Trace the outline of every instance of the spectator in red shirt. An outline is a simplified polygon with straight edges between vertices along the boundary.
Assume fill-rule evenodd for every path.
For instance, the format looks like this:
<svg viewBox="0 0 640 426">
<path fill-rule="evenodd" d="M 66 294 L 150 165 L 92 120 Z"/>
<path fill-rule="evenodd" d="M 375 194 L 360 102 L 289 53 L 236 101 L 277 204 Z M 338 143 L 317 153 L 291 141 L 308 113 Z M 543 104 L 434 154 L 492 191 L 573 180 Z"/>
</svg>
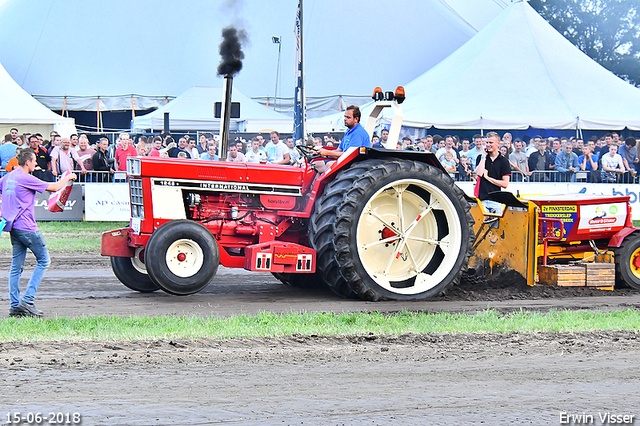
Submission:
<svg viewBox="0 0 640 426">
<path fill-rule="evenodd" d="M 137 151 L 135 147 L 131 143 L 131 139 L 127 133 L 122 133 L 119 138 L 121 141 L 122 145 L 117 148 L 115 155 L 115 165 L 117 171 L 126 171 L 126 160 L 129 156 L 136 157 L 137 155 Z"/>
<path fill-rule="evenodd" d="M 162 138 L 159 136 L 155 136 L 153 139 L 152 145 L 152 149 L 150 150 L 149 155 L 151 157 L 160 157 L 160 151 L 163 147 L 162 142 Z"/>
</svg>

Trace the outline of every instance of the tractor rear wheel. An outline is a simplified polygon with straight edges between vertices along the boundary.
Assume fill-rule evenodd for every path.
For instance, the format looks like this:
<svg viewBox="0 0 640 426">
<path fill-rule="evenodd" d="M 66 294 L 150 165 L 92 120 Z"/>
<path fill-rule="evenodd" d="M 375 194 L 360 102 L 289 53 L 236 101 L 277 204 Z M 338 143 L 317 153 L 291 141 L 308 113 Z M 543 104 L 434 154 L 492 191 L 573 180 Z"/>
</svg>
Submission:
<svg viewBox="0 0 640 426">
<path fill-rule="evenodd" d="M 147 246 L 146 257 L 153 261 L 147 262 L 147 270 L 153 281 L 165 292 L 176 295 L 186 295 L 196 293 L 205 288 L 216 274 L 220 259 L 218 245 L 209 230 L 199 223 L 187 220 L 174 220 L 164 224 L 155 231 Z"/>
<path fill-rule="evenodd" d="M 336 233 L 335 228 L 337 209 L 341 204 L 347 190 L 352 187 L 356 179 L 361 176 L 373 167 L 382 164 L 382 160 L 368 160 L 356 163 L 349 168 L 339 172 L 335 179 L 326 186 L 322 195 L 316 202 L 310 219 L 309 238 L 312 246 L 317 252 L 316 268 L 322 279 L 331 290 L 340 296 L 353 298 L 357 297 L 350 288 L 342 276 L 335 258 L 336 252 L 334 241 Z"/>
<path fill-rule="evenodd" d="M 380 164 L 369 168 L 355 180 L 336 209 L 334 246 L 336 265 L 351 290 L 366 301 L 423 299 L 435 296 L 451 285 L 459 282 L 461 274 L 466 270 L 472 250 L 474 236 L 473 227 L 474 221 L 464 194 L 449 176 L 437 169 L 424 163 L 400 159 L 390 159 Z"/>
<path fill-rule="evenodd" d="M 625 284 L 635 289 L 640 289 L 640 232 L 635 232 L 625 238 L 623 242 L 619 248 L 614 249 L 614 256 L 616 275 L 616 285 L 621 285 Z"/>
<path fill-rule="evenodd" d="M 144 293 L 153 292 L 160 288 L 152 281 L 147 272 L 144 260 L 145 248 L 137 248 L 133 257 L 111 257 L 111 263 L 114 274 L 123 285 L 132 290 Z"/>
</svg>

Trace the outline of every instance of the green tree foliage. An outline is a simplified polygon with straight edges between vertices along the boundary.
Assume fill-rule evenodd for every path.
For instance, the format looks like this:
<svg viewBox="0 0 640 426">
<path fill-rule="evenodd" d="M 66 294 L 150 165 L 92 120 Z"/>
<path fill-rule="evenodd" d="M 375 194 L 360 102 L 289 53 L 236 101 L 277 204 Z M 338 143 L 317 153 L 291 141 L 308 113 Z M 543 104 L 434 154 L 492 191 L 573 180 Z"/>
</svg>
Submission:
<svg viewBox="0 0 640 426">
<path fill-rule="evenodd" d="M 539 13 L 558 31 L 587 55 L 620 77 L 640 87 L 640 2 L 625 0 L 530 0 L 530 5 Z"/>
</svg>

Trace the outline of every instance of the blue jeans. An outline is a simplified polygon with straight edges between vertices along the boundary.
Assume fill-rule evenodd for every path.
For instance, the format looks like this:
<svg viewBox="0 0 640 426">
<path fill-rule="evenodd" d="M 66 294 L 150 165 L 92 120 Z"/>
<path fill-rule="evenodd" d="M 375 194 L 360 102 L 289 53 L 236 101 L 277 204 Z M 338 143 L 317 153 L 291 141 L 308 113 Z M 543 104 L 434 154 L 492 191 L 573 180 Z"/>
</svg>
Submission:
<svg viewBox="0 0 640 426">
<path fill-rule="evenodd" d="M 31 250 L 37 260 L 37 264 L 35 269 L 29 280 L 23 299 L 26 302 L 33 303 L 37 289 L 43 277 L 45 270 L 50 264 L 49 254 L 43 237 L 39 231 L 33 232 L 14 229 L 10 232 L 11 241 L 13 249 L 13 254 L 9 277 L 9 290 L 11 307 L 17 307 L 20 302 L 20 280 L 23 270 L 27 249 Z"/>
</svg>

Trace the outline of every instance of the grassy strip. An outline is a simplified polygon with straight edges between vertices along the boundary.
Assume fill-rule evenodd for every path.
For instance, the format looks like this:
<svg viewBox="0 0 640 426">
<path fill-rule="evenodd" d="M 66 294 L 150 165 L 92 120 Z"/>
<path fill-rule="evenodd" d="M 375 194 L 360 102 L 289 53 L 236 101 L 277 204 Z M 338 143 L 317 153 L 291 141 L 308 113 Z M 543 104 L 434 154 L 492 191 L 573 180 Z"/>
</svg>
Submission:
<svg viewBox="0 0 640 426">
<path fill-rule="evenodd" d="M 254 316 L 241 315 L 227 318 L 211 317 L 119 317 L 115 316 L 47 319 L 40 320 L 28 318 L 16 319 L 12 318 L 0 320 L 0 341 L 114 340 L 198 339 L 203 338 L 253 338 L 294 335 L 360 335 L 370 333 L 396 335 L 407 333 L 498 333 L 521 332 L 570 332 L 604 330 L 640 330 L 640 311 L 632 310 L 612 312 L 586 311 L 552 311 L 545 314 L 521 311 L 504 315 L 494 310 L 487 310 L 473 315 L 441 313 L 433 314 L 404 312 L 392 315 L 385 315 L 378 313 L 341 313 L 274 314 L 265 312 Z"/>
<path fill-rule="evenodd" d="M 50 252 L 76 252 L 80 251 L 97 253 L 100 251 L 101 237 L 102 232 L 128 226 L 128 222 L 84 222 L 68 221 L 66 222 L 38 222 L 38 226 L 45 239 L 48 248 Z M 4 251 L 7 252 L 11 250 L 11 243 L 8 233 L 3 233 L 0 239 L 0 252 Z"/>
</svg>

